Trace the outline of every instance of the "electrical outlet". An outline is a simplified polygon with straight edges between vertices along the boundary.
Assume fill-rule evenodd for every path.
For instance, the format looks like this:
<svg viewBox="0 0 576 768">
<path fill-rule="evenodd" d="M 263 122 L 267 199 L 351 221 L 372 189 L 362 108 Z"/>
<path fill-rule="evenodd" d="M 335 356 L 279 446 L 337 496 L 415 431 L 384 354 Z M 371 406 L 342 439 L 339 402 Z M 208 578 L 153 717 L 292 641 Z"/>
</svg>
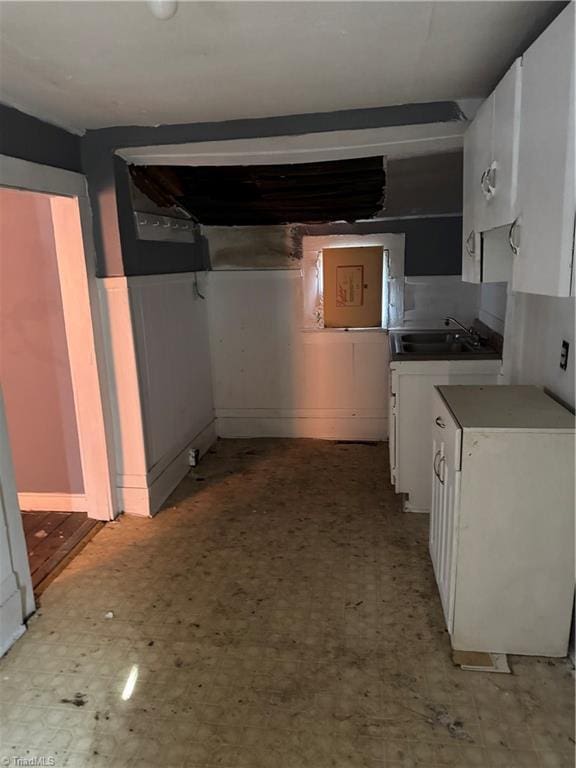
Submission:
<svg viewBox="0 0 576 768">
<path fill-rule="evenodd" d="M 199 449 L 189 449 L 188 454 L 188 460 L 189 466 L 194 467 L 198 465 L 200 456 Z"/>
<path fill-rule="evenodd" d="M 567 370 L 568 362 L 569 346 L 569 342 L 563 339 L 561 348 L 560 367 L 563 370 Z"/>
</svg>

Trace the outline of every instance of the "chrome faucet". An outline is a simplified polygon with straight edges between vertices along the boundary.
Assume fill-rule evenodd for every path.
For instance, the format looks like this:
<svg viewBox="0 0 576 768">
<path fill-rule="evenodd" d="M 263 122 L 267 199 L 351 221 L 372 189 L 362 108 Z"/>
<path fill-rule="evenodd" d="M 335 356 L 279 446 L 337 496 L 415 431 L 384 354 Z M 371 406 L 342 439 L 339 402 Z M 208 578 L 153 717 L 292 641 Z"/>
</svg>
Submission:
<svg viewBox="0 0 576 768">
<path fill-rule="evenodd" d="M 447 316 L 444 321 L 445 326 L 449 326 L 451 322 L 461 328 L 471 339 L 473 346 L 480 346 L 482 338 L 478 332 L 472 327 L 468 328 L 452 316 Z"/>
</svg>

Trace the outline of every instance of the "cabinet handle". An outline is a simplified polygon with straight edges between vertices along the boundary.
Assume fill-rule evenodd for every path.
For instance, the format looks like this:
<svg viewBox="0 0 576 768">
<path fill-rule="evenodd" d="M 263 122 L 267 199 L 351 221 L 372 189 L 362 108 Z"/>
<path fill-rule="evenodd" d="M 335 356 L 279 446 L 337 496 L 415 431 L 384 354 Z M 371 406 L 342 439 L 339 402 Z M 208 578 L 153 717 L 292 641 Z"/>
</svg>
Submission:
<svg viewBox="0 0 576 768">
<path fill-rule="evenodd" d="M 511 225 L 509 230 L 508 239 L 511 251 L 516 257 L 519 253 L 520 249 L 520 244 L 516 241 L 514 236 L 520 225 L 520 220 L 518 216 Z"/>
<path fill-rule="evenodd" d="M 440 427 L 445 429 L 446 425 L 440 416 L 435 419 L 435 423 Z"/>
<path fill-rule="evenodd" d="M 492 198 L 495 195 L 496 191 L 497 169 L 497 165 L 496 162 L 494 162 L 488 172 L 487 177 L 487 184 L 489 193 Z"/>
<path fill-rule="evenodd" d="M 496 194 L 496 190 L 497 164 L 495 160 L 484 172 L 481 178 L 481 189 L 486 199 L 489 200 Z"/>
<path fill-rule="evenodd" d="M 445 467 L 445 456 L 441 456 L 441 457 L 438 463 L 437 475 L 438 479 L 443 486 L 445 482 L 445 476 L 443 477 L 440 476 L 440 467 L 444 464 Z"/>
<path fill-rule="evenodd" d="M 469 235 L 465 242 L 466 251 L 471 258 L 475 258 L 475 245 L 474 230 L 472 230 Z"/>
<path fill-rule="evenodd" d="M 443 482 L 440 477 L 438 471 L 437 465 L 436 463 L 439 456 L 441 456 L 441 450 L 438 450 L 435 455 L 434 457 L 433 464 L 433 470 L 435 475 L 439 481 L 443 484 Z"/>
</svg>

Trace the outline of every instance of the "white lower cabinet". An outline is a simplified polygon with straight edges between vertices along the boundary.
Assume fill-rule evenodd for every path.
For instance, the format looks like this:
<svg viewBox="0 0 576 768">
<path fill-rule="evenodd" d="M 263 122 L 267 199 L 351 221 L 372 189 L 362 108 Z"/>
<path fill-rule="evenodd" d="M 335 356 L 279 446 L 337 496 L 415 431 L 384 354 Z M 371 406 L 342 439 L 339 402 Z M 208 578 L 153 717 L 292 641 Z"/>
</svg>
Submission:
<svg viewBox="0 0 576 768">
<path fill-rule="evenodd" d="M 431 427 L 433 436 L 429 465 L 433 491 L 430 524 L 429 547 L 446 623 L 453 649 L 561 657 L 567 654 L 574 593 L 574 416 L 535 386 L 439 386 L 434 393 Z"/>
<path fill-rule="evenodd" d="M 455 562 L 456 504 L 459 492 L 460 474 L 458 470 L 461 446 L 461 431 L 455 422 L 445 404 L 437 402 L 436 394 L 432 429 L 433 435 L 432 448 L 433 462 L 432 485 L 432 513 L 430 523 L 429 545 L 447 627 L 451 633 L 453 625 L 455 578 Z"/>
<path fill-rule="evenodd" d="M 501 360 L 465 360 L 393 361 L 390 365 L 389 435 L 390 465 L 391 480 L 397 493 L 407 494 L 404 504 L 406 511 L 430 513 L 432 485 L 429 469 L 429 459 L 432 442 L 430 424 L 435 386 L 445 384 L 496 384 L 501 367 Z"/>
</svg>

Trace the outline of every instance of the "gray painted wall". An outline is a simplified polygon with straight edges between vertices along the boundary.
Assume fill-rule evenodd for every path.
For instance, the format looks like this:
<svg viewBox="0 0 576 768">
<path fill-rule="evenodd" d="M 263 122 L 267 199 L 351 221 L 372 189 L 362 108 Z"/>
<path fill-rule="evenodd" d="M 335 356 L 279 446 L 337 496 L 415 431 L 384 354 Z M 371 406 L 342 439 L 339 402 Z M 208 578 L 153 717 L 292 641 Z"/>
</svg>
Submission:
<svg viewBox="0 0 576 768">
<path fill-rule="evenodd" d="M 213 269 L 226 269 L 299 268 L 302 254 L 302 236 L 308 235 L 395 233 L 405 233 L 405 275 L 411 276 L 461 275 L 461 250 L 462 220 L 460 216 L 441 217 L 386 220 L 349 224 L 271 226 L 249 227 L 202 227 L 209 245 L 210 261 Z"/>
<path fill-rule="evenodd" d="M 121 147 L 301 134 L 337 130 L 348 130 L 460 120 L 463 116 L 454 101 L 269 118 L 236 120 L 227 122 L 151 127 L 122 127 L 90 131 L 81 138 L 5 105 L 0 105 L 0 153 L 74 171 L 83 171 L 87 175 L 93 212 L 98 276 L 149 274 L 194 271 L 209 266 L 208 248 L 205 239 L 194 245 L 137 240 L 133 218 L 127 165 L 113 153 Z M 435 213 L 452 210 L 457 201 L 461 159 L 458 153 L 391 163 L 387 214 L 396 216 L 408 209 L 416 213 Z M 365 231 L 406 231 L 407 235 L 407 259 L 415 265 L 413 274 L 453 274 L 457 264 L 454 254 L 455 225 L 411 224 L 400 230 L 391 222 L 386 230 L 378 229 Z M 439 188 L 437 174 L 439 163 L 445 170 Z M 424 260 L 429 272 L 417 271 Z M 427 251 L 425 240 L 429 234 L 432 238 Z M 428 181 L 431 174 L 436 178 L 432 186 Z"/>
<path fill-rule="evenodd" d="M 0 153 L 9 156 L 77 172 L 81 171 L 80 137 L 6 105 L 0 104 Z"/>
<path fill-rule="evenodd" d="M 462 220 L 460 216 L 446 217 L 422 218 L 375 221 L 352 224 L 335 224 L 324 226 L 307 226 L 302 228 L 302 233 L 309 235 L 340 234 L 360 234 L 389 232 L 394 233 L 405 233 L 405 275 L 410 276 L 441 275 L 461 275 L 461 252 Z"/>
<path fill-rule="evenodd" d="M 204 243 L 195 248 L 174 244 L 140 241 L 136 239 L 132 215 L 126 165 L 122 160 L 114 156 L 115 149 L 127 147 L 303 134 L 328 131 L 360 129 L 454 121 L 465 119 L 456 102 L 437 102 L 325 113 L 256 119 L 246 119 L 224 122 L 148 127 L 131 126 L 88 131 L 82 140 L 82 164 L 88 180 L 93 212 L 99 276 L 147 274 L 196 270 L 206 268 L 206 249 Z"/>
<path fill-rule="evenodd" d="M 207 246 L 203 238 L 195 244 L 139 240 L 137 236 L 133 213 L 131 187 L 127 164 L 120 158 L 114 155 L 113 159 L 115 175 L 117 214 L 121 248 L 121 258 L 118 264 L 119 274 L 132 275 L 145 275 L 163 273 L 189 272 L 208 268 L 209 264 Z M 94 198 L 91 203 L 94 207 Z M 106 229 L 112 229 L 111 225 Z"/>
<path fill-rule="evenodd" d="M 83 493 L 83 484 L 77 428 L 49 199 L 46 195 L 0 188 L 0 369 L 18 492 Z"/>
</svg>

